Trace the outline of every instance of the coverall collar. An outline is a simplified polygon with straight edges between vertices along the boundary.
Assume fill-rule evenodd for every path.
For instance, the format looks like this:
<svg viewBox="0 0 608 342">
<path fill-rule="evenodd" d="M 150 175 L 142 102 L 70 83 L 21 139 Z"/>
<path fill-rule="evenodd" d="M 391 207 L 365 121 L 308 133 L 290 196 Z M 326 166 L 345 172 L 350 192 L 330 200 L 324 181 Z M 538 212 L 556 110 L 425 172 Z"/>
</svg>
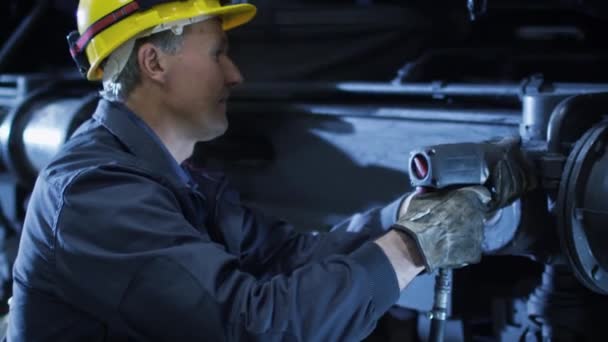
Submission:
<svg viewBox="0 0 608 342">
<path fill-rule="evenodd" d="M 101 99 L 95 112 L 93 118 L 98 121 L 128 148 L 135 156 L 144 161 L 147 166 L 154 168 L 153 170 L 169 177 L 181 180 L 184 185 L 188 186 L 192 186 L 193 182 L 190 176 L 177 162 L 153 130 L 140 118 L 123 104 L 109 101 Z"/>
</svg>

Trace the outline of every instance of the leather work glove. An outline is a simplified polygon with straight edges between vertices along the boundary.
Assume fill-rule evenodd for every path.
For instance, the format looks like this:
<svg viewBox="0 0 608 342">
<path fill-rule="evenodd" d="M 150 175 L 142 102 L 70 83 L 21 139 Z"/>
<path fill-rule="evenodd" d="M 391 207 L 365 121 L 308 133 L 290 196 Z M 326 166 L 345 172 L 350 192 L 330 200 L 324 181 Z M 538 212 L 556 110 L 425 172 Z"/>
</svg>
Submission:
<svg viewBox="0 0 608 342">
<path fill-rule="evenodd" d="M 491 197 L 489 191 L 484 186 L 472 186 L 449 191 L 434 192 L 410 195 L 405 201 L 401 210 L 402 214 L 393 228 L 408 235 L 417 245 L 424 260 L 427 272 L 432 272 L 437 268 L 455 268 L 479 262 L 481 258 L 482 250 L 484 219 Z"/>
<path fill-rule="evenodd" d="M 486 149 L 490 174 L 489 181 L 493 196 L 490 206 L 493 210 L 507 206 L 527 192 L 534 189 L 537 185 L 537 181 L 531 166 L 525 158 L 521 149 L 521 137 L 506 137 L 487 142 Z"/>
</svg>

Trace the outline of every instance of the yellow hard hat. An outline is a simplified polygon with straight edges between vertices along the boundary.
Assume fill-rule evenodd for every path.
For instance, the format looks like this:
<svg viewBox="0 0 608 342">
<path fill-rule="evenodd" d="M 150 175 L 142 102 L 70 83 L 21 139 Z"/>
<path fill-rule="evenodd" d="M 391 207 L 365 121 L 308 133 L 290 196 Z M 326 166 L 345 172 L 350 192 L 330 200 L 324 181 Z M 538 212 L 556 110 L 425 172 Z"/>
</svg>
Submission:
<svg viewBox="0 0 608 342">
<path fill-rule="evenodd" d="M 256 7 L 250 4 L 223 5 L 217 0 L 80 0 L 77 15 L 78 31 L 72 32 L 68 37 L 70 51 L 80 70 L 90 80 L 100 80 L 103 76 L 103 71 L 99 66 L 107 57 L 124 43 L 142 33 L 159 25 L 201 16 L 213 16 L 221 18 L 224 31 L 249 22 L 256 15 Z"/>
</svg>

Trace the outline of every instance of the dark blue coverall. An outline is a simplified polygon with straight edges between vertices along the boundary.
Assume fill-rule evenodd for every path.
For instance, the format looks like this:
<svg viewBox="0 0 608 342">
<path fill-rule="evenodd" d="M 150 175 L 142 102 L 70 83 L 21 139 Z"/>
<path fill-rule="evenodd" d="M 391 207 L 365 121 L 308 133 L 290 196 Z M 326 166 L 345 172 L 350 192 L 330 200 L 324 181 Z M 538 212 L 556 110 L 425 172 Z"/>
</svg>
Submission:
<svg viewBox="0 0 608 342">
<path fill-rule="evenodd" d="M 287 223 L 270 218 L 241 204 L 237 193 L 229 188 L 225 177 L 187 166 L 181 169 L 151 129 L 123 105 L 101 100 L 93 118 L 82 125 L 54 160 L 40 174 L 30 201 L 14 271 L 14 285 L 8 332 L 8 341 L 359 341 L 369 334 L 382 314 L 398 299 L 399 291 L 396 277 L 387 257 L 372 240 L 383 233 L 395 220 L 400 199 L 382 209 L 375 209 L 347 220 L 329 233 L 299 234 Z"/>
</svg>

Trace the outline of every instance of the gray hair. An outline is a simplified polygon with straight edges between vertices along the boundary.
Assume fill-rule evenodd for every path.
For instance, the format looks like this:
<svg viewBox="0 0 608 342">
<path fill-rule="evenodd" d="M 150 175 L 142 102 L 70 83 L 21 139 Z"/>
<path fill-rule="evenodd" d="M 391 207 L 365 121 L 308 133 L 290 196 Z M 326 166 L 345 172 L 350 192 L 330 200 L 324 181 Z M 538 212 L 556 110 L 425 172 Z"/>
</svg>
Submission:
<svg viewBox="0 0 608 342">
<path fill-rule="evenodd" d="M 165 53 L 173 55 L 179 52 L 183 45 L 183 34 L 179 35 L 175 34 L 170 30 L 151 35 L 137 40 L 124 68 L 118 75 L 114 81 L 104 83 L 102 92 L 100 90 L 100 95 L 108 101 L 125 102 L 130 94 L 141 81 L 141 73 L 138 60 L 138 51 L 141 46 L 146 43 L 151 43 Z"/>
</svg>

